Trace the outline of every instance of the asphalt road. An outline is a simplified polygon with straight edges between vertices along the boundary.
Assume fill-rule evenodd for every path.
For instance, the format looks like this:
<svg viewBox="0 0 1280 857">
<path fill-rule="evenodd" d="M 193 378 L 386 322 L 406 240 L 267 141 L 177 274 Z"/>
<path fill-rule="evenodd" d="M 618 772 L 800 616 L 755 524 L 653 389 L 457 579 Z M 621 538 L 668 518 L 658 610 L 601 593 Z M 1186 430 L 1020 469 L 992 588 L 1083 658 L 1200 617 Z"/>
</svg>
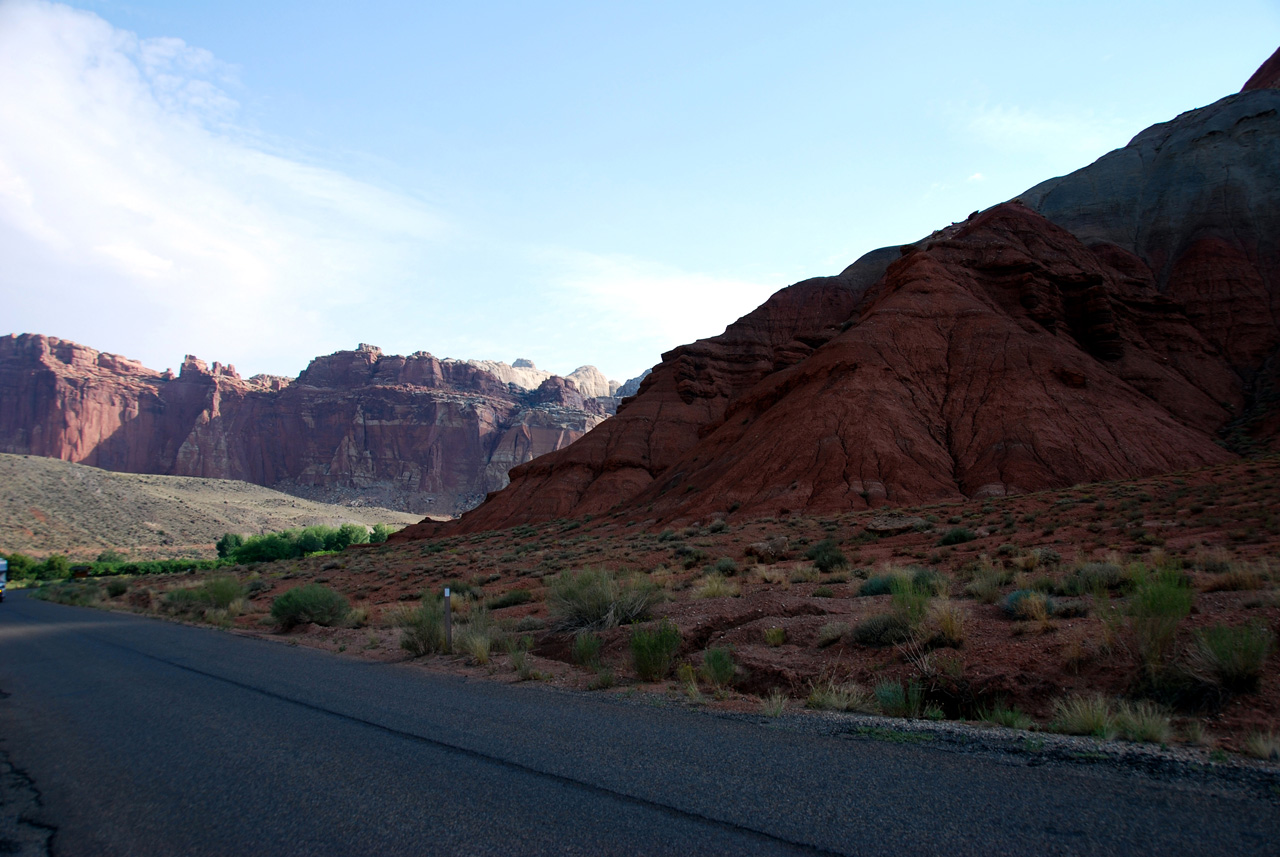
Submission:
<svg viewBox="0 0 1280 857">
<path fill-rule="evenodd" d="M 1113 767 L 1036 765 L 1018 757 L 973 755 L 862 739 L 848 740 L 669 708 L 627 704 L 528 685 L 509 686 L 430 675 L 413 667 L 369 664 L 301 648 L 137 617 L 45 604 L 16 591 L 0 608 L 0 779 L 10 782 L 0 813 L 25 811 L 24 829 L 59 855 L 670 854 L 1272 854 L 1280 853 L 1280 805 L 1273 799 L 1211 783 L 1173 783 Z M 42 853 L 6 839 L 0 823 L 0 853 Z"/>
</svg>

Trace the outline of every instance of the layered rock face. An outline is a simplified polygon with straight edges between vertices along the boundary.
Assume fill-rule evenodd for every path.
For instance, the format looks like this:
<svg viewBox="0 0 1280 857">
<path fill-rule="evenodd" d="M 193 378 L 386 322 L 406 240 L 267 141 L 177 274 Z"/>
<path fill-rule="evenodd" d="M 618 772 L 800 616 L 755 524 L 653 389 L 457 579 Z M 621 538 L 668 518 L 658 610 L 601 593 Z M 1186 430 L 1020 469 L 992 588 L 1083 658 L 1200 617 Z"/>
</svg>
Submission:
<svg viewBox="0 0 1280 857">
<path fill-rule="evenodd" d="M 468 362 L 438 359 L 422 351 L 406 357 L 386 355 L 370 345 L 315 359 L 296 380 L 266 376 L 241 379 L 233 367 L 187 358 L 177 376 L 148 369 L 137 362 L 50 337 L 27 335 L 0 337 L 0 451 L 45 456 L 126 472 L 238 479 L 332 502 L 364 502 L 428 514 L 452 514 L 474 505 L 485 493 L 505 486 L 509 468 L 569 444 L 606 418 L 609 409 L 593 397 L 581 395 L 571 380 L 550 376 L 534 390 L 525 391 Z"/>
<path fill-rule="evenodd" d="M 874 251 L 838 276 L 792 285 L 715 337 L 668 352 L 613 419 L 568 448 L 515 468 L 509 486 L 444 531 L 465 532 L 612 511 L 650 522 L 689 522 L 727 513 L 832 512 L 880 505 L 995 495 L 1167 472 L 1229 460 L 1222 437 L 1249 433 L 1259 445 L 1276 443 L 1274 400 L 1280 311 L 1280 94 L 1263 68 L 1260 85 L 1141 133 L 1124 149 L 910 246 Z M 429 536 L 441 529 L 424 523 L 404 536 Z"/>
</svg>

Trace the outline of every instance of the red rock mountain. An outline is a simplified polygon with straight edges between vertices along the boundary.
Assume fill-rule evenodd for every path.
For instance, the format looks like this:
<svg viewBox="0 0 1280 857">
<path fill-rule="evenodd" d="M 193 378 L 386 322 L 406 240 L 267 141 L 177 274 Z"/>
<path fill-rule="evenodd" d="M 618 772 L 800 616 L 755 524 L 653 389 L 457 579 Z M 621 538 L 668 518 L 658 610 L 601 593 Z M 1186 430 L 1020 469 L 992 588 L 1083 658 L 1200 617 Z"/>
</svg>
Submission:
<svg viewBox="0 0 1280 857">
<path fill-rule="evenodd" d="M 704 520 L 731 512 L 771 514 L 800 509 L 819 512 L 1030 491 L 1090 481 L 1129 478 L 1226 461 L 1239 449 L 1276 446 L 1280 339 L 1280 96 L 1264 66 L 1243 92 L 1142 132 L 1127 147 L 914 244 L 872 252 L 838 276 L 806 281 L 784 289 L 718 336 L 672 350 L 609 420 L 572 445 L 512 470 L 510 485 L 452 525 L 421 524 L 402 533 L 409 538 L 610 512 L 656 523 Z"/>
<path fill-rule="evenodd" d="M 537 390 L 525 391 L 468 362 L 438 359 L 423 351 L 406 357 L 386 355 L 370 346 L 316 358 L 296 380 L 264 375 L 242 380 L 232 367 L 188 357 L 177 376 L 148 369 L 138 362 L 47 336 L 23 335 L 0 338 L 0 451 L 57 458 L 116 471 L 238 479 L 325 501 L 369 503 L 428 514 L 452 514 L 476 504 L 486 493 L 504 486 L 509 468 L 571 443 L 605 418 L 611 402 L 582 397 L 571 379 L 549 376 Z"/>
</svg>

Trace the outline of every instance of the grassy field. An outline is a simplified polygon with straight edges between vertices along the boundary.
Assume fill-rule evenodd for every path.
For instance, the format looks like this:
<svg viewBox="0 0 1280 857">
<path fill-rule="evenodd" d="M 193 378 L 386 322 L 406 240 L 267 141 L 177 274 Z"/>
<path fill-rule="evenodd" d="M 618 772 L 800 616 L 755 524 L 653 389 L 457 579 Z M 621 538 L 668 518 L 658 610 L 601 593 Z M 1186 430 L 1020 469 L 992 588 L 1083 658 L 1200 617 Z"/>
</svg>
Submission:
<svg viewBox="0 0 1280 857">
<path fill-rule="evenodd" d="M 225 532 L 248 534 L 321 524 L 336 526 L 347 522 L 370 525 L 383 522 L 397 528 L 421 520 L 421 516 L 375 507 L 338 506 L 314 502 L 247 483 L 227 480 L 116 473 L 43 457 L 0 454 L 0 552 L 19 552 L 39 556 L 58 552 L 74 559 L 92 558 L 108 547 L 137 559 L 214 555 L 214 542 Z"/>
</svg>

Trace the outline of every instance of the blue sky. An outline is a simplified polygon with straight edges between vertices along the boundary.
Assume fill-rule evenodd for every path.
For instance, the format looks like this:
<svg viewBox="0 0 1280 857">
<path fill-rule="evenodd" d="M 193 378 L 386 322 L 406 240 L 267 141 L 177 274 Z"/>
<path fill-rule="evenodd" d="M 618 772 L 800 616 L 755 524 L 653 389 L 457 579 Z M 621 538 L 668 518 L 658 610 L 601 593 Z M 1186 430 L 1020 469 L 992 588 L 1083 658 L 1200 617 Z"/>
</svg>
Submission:
<svg viewBox="0 0 1280 857">
<path fill-rule="evenodd" d="M 41 332 L 140 359 L 154 368 L 176 367 L 185 352 L 235 365 L 244 373 L 296 374 L 312 356 L 367 342 L 391 352 L 508 360 L 523 356 L 561 374 L 591 362 L 619 381 L 637 374 L 675 345 L 713 334 L 789 282 L 837 272 L 869 249 L 908 241 L 1090 162 L 1152 124 L 1235 91 L 1280 42 L 1280 2 L 950 3 L 514 3 L 86 2 L 61 5 L 31 0 L 0 0 L 0 255 L 6 332 Z"/>
</svg>

